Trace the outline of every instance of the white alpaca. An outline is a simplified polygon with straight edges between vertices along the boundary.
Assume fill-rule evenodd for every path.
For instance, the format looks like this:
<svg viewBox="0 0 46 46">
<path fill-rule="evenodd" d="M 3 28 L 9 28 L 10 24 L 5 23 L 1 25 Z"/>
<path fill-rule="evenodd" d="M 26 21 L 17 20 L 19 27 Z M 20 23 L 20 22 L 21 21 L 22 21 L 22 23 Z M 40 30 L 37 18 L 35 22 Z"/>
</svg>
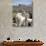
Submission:
<svg viewBox="0 0 46 46">
<path fill-rule="evenodd" d="M 16 22 L 17 26 L 25 25 L 24 26 L 26 25 L 27 26 L 30 21 L 31 24 L 32 21 L 33 20 L 28 17 L 23 16 L 22 13 L 17 13 L 16 16 Z"/>
<path fill-rule="evenodd" d="M 27 17 L 27 22 L 32 22 L 32 19 L 28 18 Z"/>
<path fill-rule="evenodd" d="M 21 26 L 24 22 L 25 21 L 25 17 L 22 16 L 22 13 L 17 13 L 16 16 L 17 21 L 16 19 L 17 23 L 17 26 Z"/>
</svg>

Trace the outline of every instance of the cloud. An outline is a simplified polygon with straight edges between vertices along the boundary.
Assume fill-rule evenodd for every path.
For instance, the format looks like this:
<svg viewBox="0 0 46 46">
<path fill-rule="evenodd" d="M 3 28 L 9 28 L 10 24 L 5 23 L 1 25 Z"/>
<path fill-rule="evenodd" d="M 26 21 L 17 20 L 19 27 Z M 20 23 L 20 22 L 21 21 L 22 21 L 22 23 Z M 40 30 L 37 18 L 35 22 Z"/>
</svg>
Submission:
<svg viewBox="0 0 46 46">
<path fill-rule="evenodd" d="M 19 4 L 23 4 L 27 5 L 32 3 L 32 0 L 12 0 L 12 4 L 18 5 Z"/>
</svg>

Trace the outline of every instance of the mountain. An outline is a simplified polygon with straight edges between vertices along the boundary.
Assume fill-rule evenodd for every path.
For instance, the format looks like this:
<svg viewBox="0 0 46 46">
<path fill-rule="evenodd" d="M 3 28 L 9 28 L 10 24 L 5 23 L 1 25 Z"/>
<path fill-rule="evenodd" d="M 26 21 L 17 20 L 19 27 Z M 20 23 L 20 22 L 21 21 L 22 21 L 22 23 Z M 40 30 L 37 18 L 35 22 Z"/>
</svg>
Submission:
<svg viewBox="0 0 46 46">
<path fill-rule="evenodd" d="M 13 5 L 13 7 L 12 5 L 14 13 L 15 11 L 19 11 L 23 9 L 28 12 L 32 12 L 32 5 L 30 4 L 31 5 L 27 5 L 19 4 L 18 6 L 16 5 L 17 6 Z"/>
</svg>

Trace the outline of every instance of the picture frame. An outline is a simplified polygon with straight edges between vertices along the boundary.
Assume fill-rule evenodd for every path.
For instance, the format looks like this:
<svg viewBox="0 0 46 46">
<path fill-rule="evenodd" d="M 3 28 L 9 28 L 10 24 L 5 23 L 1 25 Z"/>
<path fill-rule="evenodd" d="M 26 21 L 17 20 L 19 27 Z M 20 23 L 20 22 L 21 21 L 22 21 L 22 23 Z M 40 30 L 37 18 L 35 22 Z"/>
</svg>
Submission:
<svg viewBox="0 0 46 46">
<path fill-rule="evenodd" d="M 33 25 L 33 15 L 31 14 L 33 14 L 32 10 L 33 12 L 32 8 L 33 10 L 33 5 L 32 0 L 23 0 L 25 1 L 21 0 L 13 0 L 12 2 L 13 6 L 12 4 L 12 11 L 13 9 L 12 13 L 12 17 L 13 27 L 32 27 Z"/>
</svg>

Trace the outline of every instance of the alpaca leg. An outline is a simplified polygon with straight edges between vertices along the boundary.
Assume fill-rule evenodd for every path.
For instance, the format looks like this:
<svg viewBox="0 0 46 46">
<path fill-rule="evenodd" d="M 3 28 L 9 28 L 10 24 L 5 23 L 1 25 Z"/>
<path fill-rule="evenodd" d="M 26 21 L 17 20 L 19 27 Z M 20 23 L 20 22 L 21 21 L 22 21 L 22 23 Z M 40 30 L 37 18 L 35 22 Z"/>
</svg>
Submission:
<svg viewBox="0 0 46 46">
<path fill-rule="evenodd" d="M 16 22 L 17 26 L 19 26 L 19 22 L 18 18 L 16 18 Z"/>
<path fill-rule="evenodd" d="M 19 26 L 21 26 L 23 22 L 24 21 L 20 21 L 19 24 Z"/>
</svg>

